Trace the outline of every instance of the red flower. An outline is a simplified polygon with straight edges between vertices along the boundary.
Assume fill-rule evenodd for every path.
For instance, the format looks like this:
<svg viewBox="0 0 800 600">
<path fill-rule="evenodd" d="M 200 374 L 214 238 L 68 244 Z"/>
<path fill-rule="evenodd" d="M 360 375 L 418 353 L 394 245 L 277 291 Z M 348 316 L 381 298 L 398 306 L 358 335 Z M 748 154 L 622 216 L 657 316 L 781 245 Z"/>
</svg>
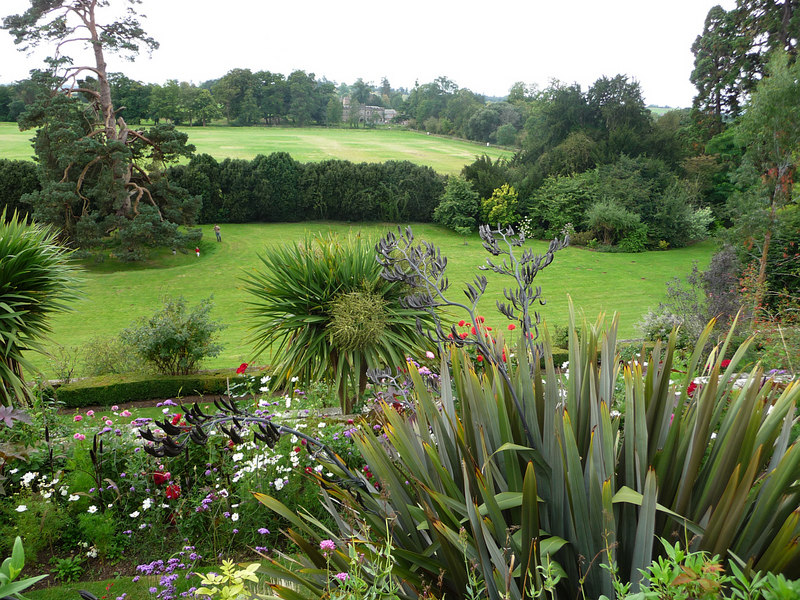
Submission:
<svg viewBox="0 0 800 600">
<path fill-rule="evenodd" d="M 459 321 L 458 324 L 459 327 L 463 327 L 464 326 L 466 322 L 463 319 Z"/>
<path fill-rule="evenodd" d="M 236 369 L 236 374 L 241 374 L 245 373 L 245 372 L 248 367 L 248 363 L 243 363 Z"/>
<path fill-rule="evenodd" d="M 472 335 L 477 335 L 477 332 L 475 327 L 472 327 L 471 330 Z"/>
<path fill-rule="evenodd" d="M 484 359 L 485 358 L 481 355 L 477 355 L 476 359 L 477 359 L 478 362 L 482 362 Z"/>
<path fill-rule="evenodd" d="M 483 323 L 485 320 L 486 319 L 482 316 L 477 316 L 476 318 L 476 322 L 481 323 Z"/>
<path fill-rule="evenodd" d="M 726 359 L 721 362 L 721 368 L 727 368 L 730 364 L 731 361 L 728 359 Z"/>
<path fill-rule="evenodd" d="M 183 413 L 179 413 L 175 415 L 172 420 L 172 425 L 178 425 L 179 422 L 183 415 L 181 414 Z"/>
<path fill-rule="evenodd" d="M 309 466 L 306 466 L 304 470 L 305 470 L 305 472 L 309 474 L 313 473 L 313 469 Z"/>
<path fill-rule="evenodd" d="M 167 487 L 165 491 L 165 494 L 168 499 L 175 499 L 179 498 L 181 494 L 181 490 L 180 486 L 176 484 L 172 484 Z"/>
<path fill-rule="evenodd" d="M 516 329 L 516 325 L 512 323 L 511 322 L 508 326 L 508 330 L 511 331 L 515 330 Z"/>
<path fill-rule="evenodd" d="M 300 453 L 301 451 L 300 447 L 295 447 L 294 450 L 295 453 Z"/>
<path fill-rule="evenodd" d="M 466 339 L 468 337 L 468 333 L 465 332 L 458 335 L 462 339 Z"/>
<path fill-rule="evenodd" d="M 168 482 L 172 475 L 168 472 L 165 473 L 161 472 L 155 472 L 153 475 L 154 483 L 157 485 L 161 485 Z"/>
<path fill-rule="evenodd" d="M 505 363 L 507 360 L 505 350 L 503 350 L 502 355 L 502 359 Z"/>
<path fill-rule="evenodd" d="M 487 325 L 486 330 L 488 331 L 492 331 L 492 327 L 488 327 Z"/>
<path fill-rule="evenodd" d="M 689 385 L 687 389 L 687 396 L 692 397 L 698 386 L 697 385 L 693 380 Z"/>
</svg>

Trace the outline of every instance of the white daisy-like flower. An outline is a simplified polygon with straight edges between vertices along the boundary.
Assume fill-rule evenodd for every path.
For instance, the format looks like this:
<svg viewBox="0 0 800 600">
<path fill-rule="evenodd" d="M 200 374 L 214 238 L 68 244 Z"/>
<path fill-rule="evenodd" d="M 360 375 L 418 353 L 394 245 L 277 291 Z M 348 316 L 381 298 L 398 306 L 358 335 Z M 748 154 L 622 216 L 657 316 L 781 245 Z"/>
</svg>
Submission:
<svg viewBox="0 0 800 600">
<path fill-rule="evenodd" d="M 326 427 L 326 423 L 325 422 L 321 422 L 318 424 L 318 428 L 321 428 L 319 429 Z"/>
<path fill-rule="evenodd" d="M 276 490 L 280 490 L 284 487 L 284 483 L 282 478 L 276 478 L 273 483 L 274 486 Z"/>
<path fill-rule="evenodd" d="M 295 382 L 299 381 L 299 377 L 297 376 L 295 376 L 290 379 L 291 384 L 292 383 L 297 383 Z"/>
<path fill-rule="evenodd" d="M 21 513 L 27 511 L 28 509 L 26 505 L 23 504 L 16 507 L 16 512 L 20 512 Z"/>
<path fill-rule="evenodd" d="M 140 512 L 138 510 L 136 511 L 135 511 L 129 515 L 132 518 L 137 518 L 140 516 Z"/>
<path fill-rule="evenodd" d="M 70 496 L 69 494 L 68 501 L 71 502 L 79 501 L 80 497 L 78 494 L 71 494 Z"/>
<path fill-rule="evenodd" d="M 231 516 L 231 521 L 234 522 L 238 521 L 239 519 L 239 514 L 237 513 L 233 513 Z"/>
<path fill-rule="evenodd" d="M 152 500 L 149 498 L 147 498 L 143 501 L 142 506 L 143 510 L 148 510 L 152 505 Z"/>
<path fill-rule="evenodd" d="M 98 510 L 97 506 L 93 505 L 91 505 L 87 510 L 88 513 L 93 514 L 97 512 Z"/>
<path fill-rule="evenodd" d="M 242 460 L 244 456 L 244 454 L 240 452 L 239 452 L 232 454 L 232 461 L 234 462 L 238 462 Z"/>
</svg>

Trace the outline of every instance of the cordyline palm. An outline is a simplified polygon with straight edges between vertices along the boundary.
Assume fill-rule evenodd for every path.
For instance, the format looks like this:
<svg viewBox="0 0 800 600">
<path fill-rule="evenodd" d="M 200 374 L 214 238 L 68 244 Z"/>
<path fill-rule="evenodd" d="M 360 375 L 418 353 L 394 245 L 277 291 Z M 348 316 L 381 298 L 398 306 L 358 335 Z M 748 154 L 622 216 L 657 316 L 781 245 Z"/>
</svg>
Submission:
<svg viewBox="0 0 800 600">
<path fill-rule="evenodd" d="M 44 352 L 44 336 L 50 331 L 49 318 L 53 314 L 67 309 L 67 303 L 75 297 L 75 268 L 68 263 L 68 252 L 56 242 L 56 232 L 36 224 L 29 225 L 15 213 L 7 222 L 4 210 L 0 219 L 0 404 L 12 406 L 15 400 L 25 405 L 31 393 L 24 382 L 23 371 L 36 372 L 35 368 L 26 357 L 26 352 L 35 351 Z"/>
<path fill-rule="evenodd" d="M 406 363 L 406 355 L 425 352 L 426 341 L 416 330 L 416 319 L 429 320 L 427 313 L 402 307 L 399 301 L 405 294 L 404 286 L 383 279 L 371 244 L 359 238 L 341 240 L 334 237 L 317 236 L 296 244 L 267 248 L 260 258 L 264 267 L 245 277 L 246 288 L 254 297 L 249 308 L 257 355 L 271 349 L 273 383 L 277 386 L 287 386 L 295 376 L 304 384 L 323 379 L 334 380 L 344 413 L 352 412 L 354 397 L 364 391 L 367 369 Z"/>
</svg>

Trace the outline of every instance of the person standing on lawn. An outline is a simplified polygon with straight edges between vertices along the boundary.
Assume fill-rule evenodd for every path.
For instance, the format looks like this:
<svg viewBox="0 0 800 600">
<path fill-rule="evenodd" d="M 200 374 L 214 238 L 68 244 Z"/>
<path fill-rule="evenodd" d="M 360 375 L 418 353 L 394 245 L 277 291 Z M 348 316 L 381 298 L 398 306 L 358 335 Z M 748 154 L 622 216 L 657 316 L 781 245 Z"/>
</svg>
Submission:
<svg viewBox="0 0 800 600">
<path fill-rule="evenodd" d="M 216 224 L 213 229 L 216 236 L 217 242 L 221 242 L 221 230 L 218 224 Z"/>
</svg>

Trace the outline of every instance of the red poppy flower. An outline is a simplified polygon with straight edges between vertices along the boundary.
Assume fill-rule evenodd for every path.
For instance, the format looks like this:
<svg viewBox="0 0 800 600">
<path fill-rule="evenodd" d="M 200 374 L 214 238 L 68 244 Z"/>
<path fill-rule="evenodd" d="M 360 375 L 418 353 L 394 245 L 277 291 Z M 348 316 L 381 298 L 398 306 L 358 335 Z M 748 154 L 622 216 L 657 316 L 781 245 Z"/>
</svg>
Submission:
<svg viewBox="0 0 800 600">
<path fill-rule="evenodd" d="M 508 330 L 511 331 L 515 330 L 516 329 L 516 325 L 512 323 L 508 325 Z"/>
<path fill-rule="evenodd" d="M 477 332 L 475 327 L 472 327 L 471 330 L 472 335 L 477 335 Z"/>
<path fill-rule="evenodd" d="M 459 321 L 458 324 L 459 327 L 463 327 L 464 326 L 466 322 L 463 319 Z"/>
<path fill-rule="evenodd" d="M 468 333 L 465 332 L 458 335 L 462 339 L 466 339 L 468 337 Z"/>
<path fill-rule="evenodd" d="M 697 385 L 693 380 L 689 385 L 687 389 L 687 396 L 692 397 L 698 386 Z"/>
<path fill-rule="evenodd" d="M 486 329 L 488 331 L 492 331 L 492 327 L 487 326 Z"/>
<path fill-rule="evenodd" d="M 485 358 L 481 355 L 477 355 L 476 359 L 478 362 L 482 362 L 484 359 Z"/>
<path fill-rule="evenodd" d="M 172 484 L 167 487 L 165 491 L 165 494 L 168 499 L 175 499 L 179 498 L 181 494 L 181 490 L 180 486 L 176 484 Z"/>
<path fill-rule="evenodd" d="M 154 483 L 157 485 L 161 485 L 168 482 L 172 475 L 168 472 L 165 473 L 161 472 L 155 472 L 153 475 Z"/>
<path fill-rule="evenodd" d="M 486 319 L 482 316 L 477 316 L 476 318 L 476 322 L 481 323 L 483 323 L 485 320 Z"/>
<path fill-rule="evenodd" d="M 236 369 L 236 374 L 243 374 L 246 370 L 248 367 L 248 363 L 243 363 Z"/>
</svg>

